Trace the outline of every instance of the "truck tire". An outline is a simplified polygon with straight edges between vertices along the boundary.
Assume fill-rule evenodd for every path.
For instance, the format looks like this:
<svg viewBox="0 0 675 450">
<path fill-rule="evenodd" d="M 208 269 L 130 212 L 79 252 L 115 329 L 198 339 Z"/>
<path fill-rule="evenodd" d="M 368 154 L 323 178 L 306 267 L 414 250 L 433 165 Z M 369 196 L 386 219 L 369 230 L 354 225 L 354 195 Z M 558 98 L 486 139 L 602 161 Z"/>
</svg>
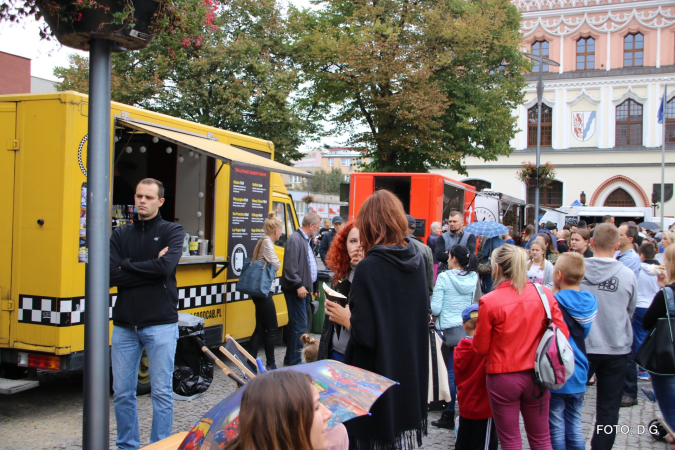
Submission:
<svg viewBox="0 0 675 450">
<path fill-rule="evenodd" d="M 145 349 L 143 351 L 138 370 L 137 396 L 142 395 L 146 395 L 151 392 L 151 388 L 149 372 L 149 364 Z"/>
</svg>

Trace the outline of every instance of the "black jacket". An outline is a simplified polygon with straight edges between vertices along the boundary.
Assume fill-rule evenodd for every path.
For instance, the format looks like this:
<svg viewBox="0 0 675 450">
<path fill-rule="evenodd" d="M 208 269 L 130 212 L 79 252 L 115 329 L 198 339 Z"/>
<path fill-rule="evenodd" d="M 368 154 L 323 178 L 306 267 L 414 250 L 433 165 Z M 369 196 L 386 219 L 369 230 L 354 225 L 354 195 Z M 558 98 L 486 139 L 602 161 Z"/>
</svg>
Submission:
<svg viewBox="0 0 675 450">
<path fill-rule="evenodd" d="M 350 339 L 347 345 L 344 362 L 379 374 L 401 383 L 386 391 L 370 409 L 372 415 L 355 418 L 345 423 L 350 437 L 350 446 L 353 442 L 362 450 L 391 450 L 403 448 L 401 442 L 408 442 L 407 449 L 422 444 L 422 436 L 427 430 L 428 373 L 429 367 L 428 291 L 425 265 L 421 254 L 416 245 L 408 241 L 407 246 L 374 246 L 358 265 L 353 278 L 350 294 L 351 320 Z"/>
<path fill-rule="evenodd" d="M 320 343 L 317 358 L 319 360 L 328 359 L 333 346 L 333 334 L 336 325 L 326 315 L 321 334 Z M 349 302 L 349 296 L 351 288 L 351 282 L 346 278 L 335 284 L 331 287 L 338 292 L 346 296 Z M 331 301 L 327 299 L 324 301 Z"/>
<path fill-rule="evenodd" d="M 177 305 L 178 301 L 177 284 L 175 274 L 177 265 L 182 255 L 182 247 L 185 234 L 182 225 L 164 221 L 159 214 L 152 219 L 143 221 L 135 219 L 133 224 L 121 226 L 113 231 L 110 243 L 110 287 L 117 286 L 118 292 L 113 312 L 113 323 L 118 326 L 131 327 L 141 327 L 174 323 L 178 321 Z M 158 258 L 159 251 L 168 246 L 168 251 L 163 257 Z"/>
<path fill-rule="evenodd" d="M 332 229 L 322 237 L 319 248 L 319 253 L 322 261 L 325 265 L 326 260 L 326 256 L 333 240 L 336 234 L 335 230 Z"/>
</svg>

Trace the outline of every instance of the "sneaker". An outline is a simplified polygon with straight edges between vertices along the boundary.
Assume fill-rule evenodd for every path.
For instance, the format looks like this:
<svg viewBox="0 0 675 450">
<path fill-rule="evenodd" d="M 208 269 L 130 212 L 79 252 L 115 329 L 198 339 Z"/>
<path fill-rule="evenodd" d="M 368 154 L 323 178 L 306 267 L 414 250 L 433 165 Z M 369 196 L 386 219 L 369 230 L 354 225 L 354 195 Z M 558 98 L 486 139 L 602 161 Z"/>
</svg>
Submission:
<svg viewBox="0 0 675 450">
<path fill-rule="evenodd" d="M 436 421 L 432 421 L 431 424 L 439 428 L 454 429 L 455 424 L 454 421 L 455 411 L 450 412 L 444 411 L 440 419 Z"/>
<path fill-rule="evenodd" d="M 648 372 L 644 371 L 638 371 L 638 379 L 644 381 L 649 381 L 649 376 Z"/>
<path fill-rule="evenodd" d="M 621 403 L 621 407 L 631 407 L 637 405 L 638 403 L 637 397 L 632 397 L 624 395 L 622 397 Z"/>
<path fill-rule="evenodd" d="M 266 370 L 269 371 L 278 369 L 275 363 L 276 362 L 271 362 L 273 363 L 268 363 L 266 366 Z"/>
</svg>

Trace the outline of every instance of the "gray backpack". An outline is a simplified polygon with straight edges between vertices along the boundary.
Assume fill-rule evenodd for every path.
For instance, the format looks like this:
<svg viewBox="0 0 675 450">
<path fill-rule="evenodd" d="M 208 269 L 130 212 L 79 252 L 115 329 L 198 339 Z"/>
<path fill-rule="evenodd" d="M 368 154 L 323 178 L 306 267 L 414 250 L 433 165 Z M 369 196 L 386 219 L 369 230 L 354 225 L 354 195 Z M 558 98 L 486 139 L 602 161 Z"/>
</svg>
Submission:
<svg viewBox="0 0 675 450">
<path fill-rule="evenodd" d="M 541 285 L 535 284 L 546 313 L 546 318 L 542 323 L 545 329 L 544 334 L 540 342 L 535 355 L 535 383 L 542 387 L 553 389 L 560 389 L 573 374 L 575 365 L 574 360 L 574 352 L 568 340 L 562 332 L 552 321 L 548 299 L 543 290 Z"/>
</svg>

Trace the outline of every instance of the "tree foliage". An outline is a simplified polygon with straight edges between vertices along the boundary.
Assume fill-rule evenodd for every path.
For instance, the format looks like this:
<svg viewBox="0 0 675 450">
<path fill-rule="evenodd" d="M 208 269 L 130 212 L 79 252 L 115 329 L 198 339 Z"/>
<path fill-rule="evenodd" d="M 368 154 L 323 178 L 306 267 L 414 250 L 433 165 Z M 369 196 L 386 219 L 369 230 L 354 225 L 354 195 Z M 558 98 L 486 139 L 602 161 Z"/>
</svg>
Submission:
<svg viewBox="0 0 675 450">
<path fill-rule="evenodd" d="M 517 8 L 508 0 L 326 0 L 322 10 L 291 10 L 289 21 L 294 35 L 294 55 L 307 79 L 302 94 L 336 125 L 338 130 L 352 132 L 349 145 L 367 148 L 372 161 L 366 170 L 426 172 L 430 167 L 449 167 L 463 172 L 462 158 L 470 155 L 493 161 L 499 155 L 510 153 L 509 140 L 515 135 L 516 123 L 510 111 L 522 102 L 525 81 L 521 74 L 529 65 L 518 49 L 520 18 Z"/>
<path fill-rule="evenodd" d="M 316 112 L 302 100 L 293 100 L 292 95 L 297 90 L 301 80 L 289 54 L 288 34 L 283 17 L 273 0 L 233 0 L 219 10 L 213 23 L 216 28 L 207 34 L 194 37 L 180 48 L 167 45 L 164 39 L 155 39 L 145 50 L 113 54 L 111 99 L 200 123 L 268 140 L 275 144 L 275 160 L 286 164 L 302 156 L 298 149 L 307 137 L 314 135 L 318 129 Z M 54 75 L 65 78 L 61 89 L 74 89 L 84 93 L 88 92 L 88 59 L 80 57 L 73 57 L 68 68 L 57 68 Z"/>
<path fill-rule="evenodd" d="M 301 185 L 301 190 L 309 190 L 309 192 L 327 194 L 339 195 L 340 191 L 340 185 L 344 180 L 344 175 L 340 169 L 333 167 L 330 172 L 323 169 L 320 169 L 314 173 L 314 177 L 304 180 Z"/>
</svg>

